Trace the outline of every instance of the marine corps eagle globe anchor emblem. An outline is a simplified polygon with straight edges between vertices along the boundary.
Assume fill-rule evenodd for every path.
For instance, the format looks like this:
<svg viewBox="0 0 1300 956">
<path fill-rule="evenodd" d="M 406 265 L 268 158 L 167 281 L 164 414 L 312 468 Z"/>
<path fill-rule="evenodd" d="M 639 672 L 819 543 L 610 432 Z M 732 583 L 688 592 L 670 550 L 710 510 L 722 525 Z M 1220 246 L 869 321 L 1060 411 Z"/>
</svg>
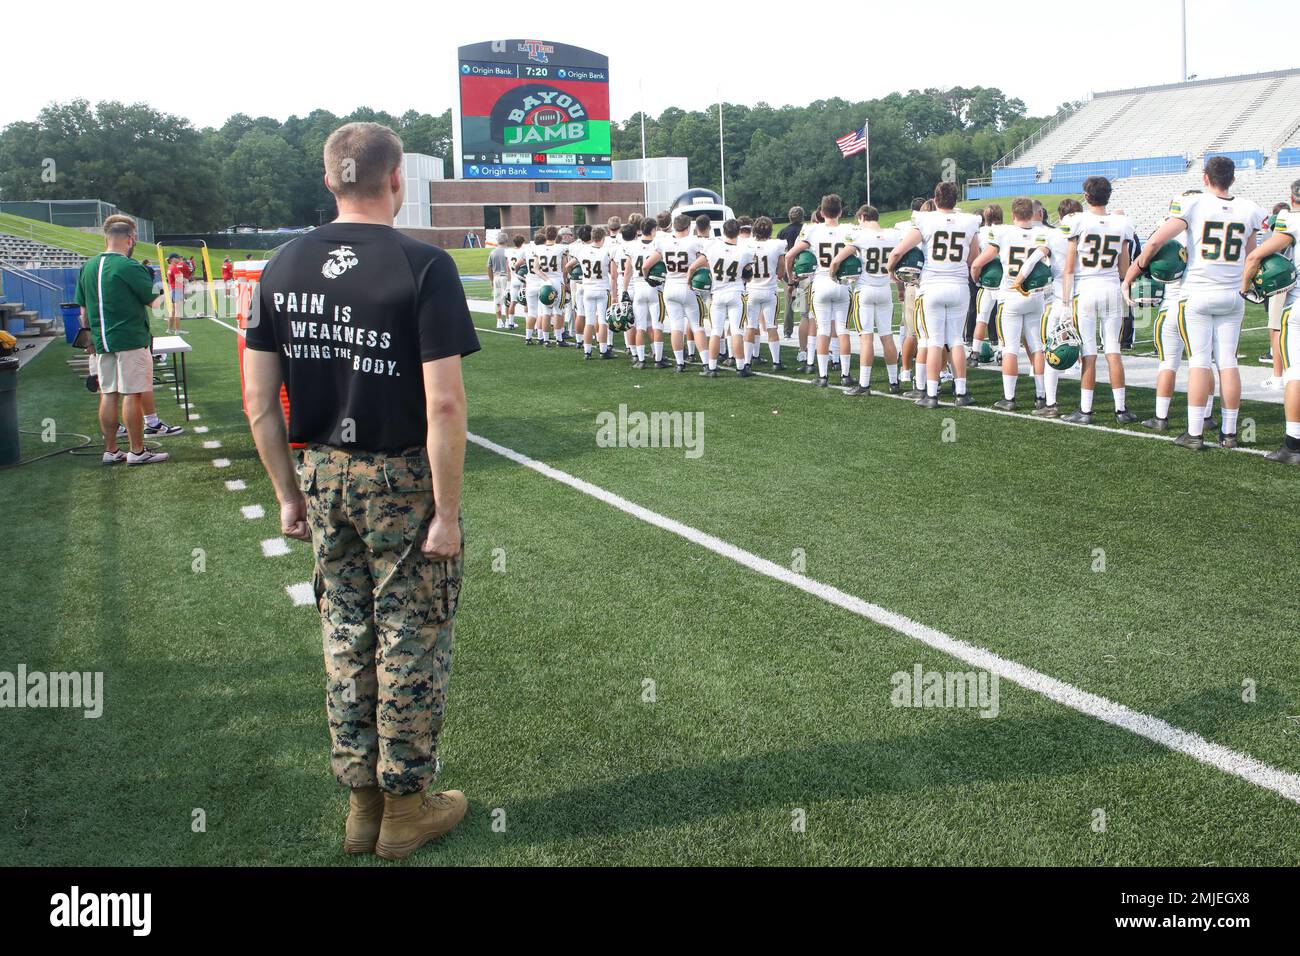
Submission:
<svg viewBox="0 0 1300 956">
<path fill-rule="evenodd" d="M 322 266 L 322 276 L 331 279 L 340 277 L 349 269 L 358 264 L 358 259 L 349 246 L 343 245 L 329 253 L 331 257 Z"/>
</svg>

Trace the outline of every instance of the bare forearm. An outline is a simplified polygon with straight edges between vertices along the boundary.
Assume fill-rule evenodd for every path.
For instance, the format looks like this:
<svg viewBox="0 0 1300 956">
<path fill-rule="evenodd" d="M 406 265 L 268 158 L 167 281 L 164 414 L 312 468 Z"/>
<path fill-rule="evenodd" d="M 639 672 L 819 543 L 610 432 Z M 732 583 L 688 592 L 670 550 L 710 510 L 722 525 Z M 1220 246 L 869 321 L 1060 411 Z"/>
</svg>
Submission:
<svg viewBox="0 0 1300 956">
<path fill-rule="evenodd" d="M 428 434 L 426 448 L 432 471 L 435 508 L 438 515 L 454 518 L 459 514 L 465 452 L 467 425 L 466 403 L 463 392 L 459 396 L 448 397 L 428 404 Z"/>
<path fill-rule="evenodd" d="M 278 500 L 284 501 L 298 491 L 295 470 L 288 446 L 284 416 L 277 397 L 267 400 L 259 400 L 255 397 L 249 397 L 249 413 L 250 426 L 260 458 L 273 484 Z"/>
</svg>

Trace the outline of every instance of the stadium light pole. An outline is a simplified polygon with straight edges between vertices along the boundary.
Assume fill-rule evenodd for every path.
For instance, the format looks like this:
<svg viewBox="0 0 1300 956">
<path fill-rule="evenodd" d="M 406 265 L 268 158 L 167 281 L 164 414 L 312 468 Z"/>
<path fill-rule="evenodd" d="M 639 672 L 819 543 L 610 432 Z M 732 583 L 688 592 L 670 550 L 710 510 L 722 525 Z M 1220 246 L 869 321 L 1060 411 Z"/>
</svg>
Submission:
<svg viewBox="0 0 1300 956">
<path fill-rule="evenodd" d="M 638 85 L 641 142 L 642 174 L 644 214 L 650 215 L 650 206 L 648 194 L 648 185 L 644 102 L 643 89 L 643 78 L 639 78 Z"/>
<path fill-rule="evenodd" d="M 1181 0 L 1181 51 L 1182 81 L 1186 82 L 1188 78 L 1187 59 L 1187 19 L 1186 0 Z"/>
<path fill-rule="evenodd" d="M 866 147 L 864 151 L 866 158 L 866 201 L 867 205 L 871 205 L 871 169 L 870 148 L 869 117 L 864 122 L 863 130 Z"/>
</svg>

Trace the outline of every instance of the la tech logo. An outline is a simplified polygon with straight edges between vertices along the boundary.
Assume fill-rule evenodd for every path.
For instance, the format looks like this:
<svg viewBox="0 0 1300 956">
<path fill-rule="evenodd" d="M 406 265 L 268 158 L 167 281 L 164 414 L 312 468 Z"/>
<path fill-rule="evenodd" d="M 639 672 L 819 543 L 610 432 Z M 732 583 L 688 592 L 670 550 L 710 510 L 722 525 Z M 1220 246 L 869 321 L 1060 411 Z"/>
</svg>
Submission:
<svg viewBox="0 0 1300 956">
<path fill-rule="evenodd" d="M 554 54 L 554 47 L 537 40 L 524 40 L 518 46 L 518 52 L 527 54 L 530 60 L 544 64 L 549 62 L 549 54 Z"/>
</svg>

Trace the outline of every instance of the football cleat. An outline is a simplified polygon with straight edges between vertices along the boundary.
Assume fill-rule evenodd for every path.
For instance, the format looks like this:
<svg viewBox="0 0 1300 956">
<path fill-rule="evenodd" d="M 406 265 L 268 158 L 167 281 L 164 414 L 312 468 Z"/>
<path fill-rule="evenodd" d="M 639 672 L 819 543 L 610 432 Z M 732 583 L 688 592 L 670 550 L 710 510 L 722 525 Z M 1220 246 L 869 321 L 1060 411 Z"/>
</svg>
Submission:
<svg viewBox="0 0 1300 956">
<path fill-rule="evenodd" d="M 1234 449 L 1239 447 L 1237 436 L 1235 433 L 1226 433 L 1220 432 L 1218 443 L 1220 447 L 1227 449 Z"/>
<path fill-rule="evenodd" d="M 1006 411 L 1014 411 L 1017 407 L 1014 399 L 1008 399 L 1004 398 L 994 403 L 992 407 L 999 410 Z"/>
<path fill-rule="evenodd" d="M 614 354 L 612 349 L 608 349 L 604 351 L 599 353 L 600 359 L 605 360 L 611 360 L 615 358 Z"/>
<path fill-rule="evenodd" d="M 871 390 L 869 386 L 864 386 L 860 384 L 850 387 L 845 393 L 846 396 L 871 396 Z"/>
<path fill-rule="evenodd" d="M 1081 410 L 1076 411 L 1063 417 L 1062 420 L 1073 424 L 1082 424 L 1089 425 L 1093 424 L 1093 415 L 1090 411 L 1086 413 Z"/>
<path fill-rule="evenodd" d="M 973 398 L 967 393 L 961 393 L 954 396 L 953 405 L 960 407 L 966 407 L 974 404 Z"/>
<path fill-rule="evenodd" d="M 853 380 L 850 375 L 841 375 L 840 383 L 842 387 L 848 388 L 853 385 Z"/>
<path fill-rule="evenodd" d="M 1142 420 L 1141 425 L 1146 428 L 1159 432 L 1167 432 L 1169 429 L 1169 422 L 1167 418 L 1154 417 L 1143 421 Z"/>
<path fill-rule="evenodd" d="M 927 396 L 924 390 L 914 388 L 906 391 L 902 392 L 902 397 L 911 400 L 918 400 Z"/>
<path fill-rule="evenodd" d="M 675 366 L 675 372 L 680 374 L 681 373 L 685 373 L 687 370 L 687 366 L 684 364 L 679 364 Z"/>
<path fill-rule="evenodd" d="M 1138 421 L 1137 415 L 1127 410 L 1120 410 L 1115 413 L 1116 423 L 1120 425 L 1129 424 Z"/>
<path fill-rule="evenodd" d="M 653 367 L 657 369 L 666 369 L 672 367 L 674 364 L 665 359 L 661 359 L 653 363 Z"/>
<path fill-rule="evenodd" d="M 1047 405 L 1045 396 L 1041 395 L 1036 395 L 1034 403 L 1034 409 L 1038 410 L 1043 408 Z"/>
<path fill-rule="evenodd" d="M 1300 451 L 1293 450 L 1284 445 L 1276 450 L 1264 456 L 1266 460 L 1287 464 L 1296 465 L 1300 465 Z"/>
<path fill-rule="evenodd" d="M 814 380 L 814 385 L 819 388 L 824 388 L 828 387 L 829 382 L 827 377 L 819 377 Z"/>
<path fill-rule="evenodd" d="M 937 396 L 928 396 L 928 395 L 916 401 L 916 405 L 921 408 L 928 409 L 937 409 L 939 406 L 939 401 Z"/>
<path fill-rule="evenodd" d="M 894 395 L 901 395 L 901 385 L 897 382 L 892 382 L 889 387 L 889 394 Z"/>
<path fill-rule="evenodd" d="M 737 369 L 737 377 L 739 378 L 754 377 L 755 374 L 753 370 L 747 366 L 745 366 Z"/>
<path fill-rule="evenodd" d="M 1035 417 L 1055 419 L 1060 417 L 1059 407 L 1054 404 L 1050 405 L 1046 405 L 1042 408 L 1037 408 L 1030 413 Z"/>
<path fill-rule="evenodd" d="M 1202 436 L 1193 436 L 1189 433 L 1185 432 L 1173 440 L 1175 445 L 1197 451 L 1203 450 L 1204 444 Z"/>
<path fill-rule="evenodd" d="M 783 363 L 777 362 L 771 366 L 771 369 L 776 372 L 784 371 L 786 367 L 785 367 Z"/>
</svg>

